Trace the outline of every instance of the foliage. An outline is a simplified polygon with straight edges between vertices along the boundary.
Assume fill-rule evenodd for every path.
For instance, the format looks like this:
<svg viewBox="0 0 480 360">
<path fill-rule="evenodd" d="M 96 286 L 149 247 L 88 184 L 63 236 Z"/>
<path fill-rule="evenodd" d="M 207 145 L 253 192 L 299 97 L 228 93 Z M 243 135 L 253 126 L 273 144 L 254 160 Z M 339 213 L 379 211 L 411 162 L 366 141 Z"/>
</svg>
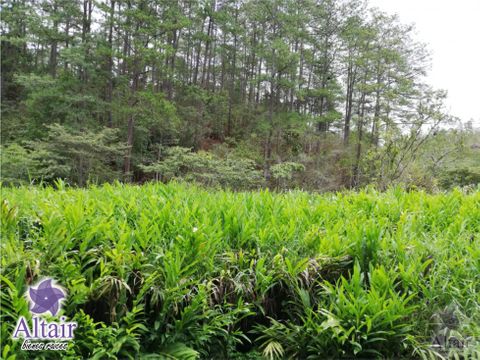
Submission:
<svg viewBox="0 0 480 360">
<path fill-rule="evenodd" d="M 317 294 L 319 303 L 313 306 L 308 294 L 301 292 L 297 295 L 305 297 L 296 301 L 299 307 L 297 310 L 300 315 L 298 323 L 283 323 L 272 320 L 270 327 L 260 326 L 257 330 L 262 334 L 259 339 L 263 341 L 264 354 L 268 357 L 310 358 L 331 356 L 335 358 L 366 358 L 374 356 L 389 357 L 409 354 L 402 352 L 413 345 L 409 343 L 408 334 L 413 330 L 409 321 L 416 307 L 408 305 L 415 295 L 399 294 L 395 291 L 395 276 L 381 267 L 372 270 L 369 274 L 370 278 L 368 286 L 357 264 L 350 279 L 342 277 L 336 284 L 324 283 Z"/>
<path fill-rule="evenodd" d="M 362 187 L 371 183 L 383 188 L 394 182 L 414 183 L 435 189 L 441 172 L 448 171 L 446 162 L 427 161 L 433 166 L 421 177 L 423 162 L 418 158 L 433 149 L 427 143 L 444 125 L 453 121 L 444 106 L 446 94 L 424 84 L 429 62 L 427 46 L 415 40 L 414 27 L 400 23 L 398 17 L 368 6 L 367 0 L 302 0 L 300 7 L 294 0 L 156 1 L 64 1 L 8 1 L 2 9 L 1 65 L 2 69 L 2 139 L 4 159 L 3 182 L 20 183 L 61 178 L 72 184 L 83 186 L 90 181 L 124 181 L 141 183 L 154 178 L 170 179 L 166 148 L 178 146 L 199 152 L 195 162 L 199 165 L 186 176 L 204 184 L 242 189 L 261 186 L 279 189 L 300 188 L 323 191 Z M 215 158 L 204 153 L 224 143 L 245 156 Z M 436 144 L 437 153 L 443 153 L 444 142 Z M 432 173 L 435 181 L 427 181 Z"/>
<path fill-rule="evenodd" d="M 476 358 L 480 350 L 474 340 L 480 338 L 479 273 L 480 192 L 455 190 L 435 195 L 395 187 L 381 193 L 370 188 L 359 192 L 330 193 L 319 195 L 298 191 L 284 193 L 213 191 L 181 183 L 148 183 L 141 186 L 117 184 L 91 185 L 86 189 L 71 188 L 64 182 L 57 180 L 53 186 L 25 186 L 2 189 L 1 228 L 1 324 L 2 358 L 22 359 L 28 356 L 10 336 L 19 315 L 29 318 L 26 286 L 45 276 L 52 276 L 69 291 L 61 315 L 78 322 L 75 341 L 65 353 L 38 352 L 38 358 L 111 358 L 173 358 L 184 359 L 207 358 L 316 358 L 320 357 L 357 358 L 375 357 L 406 358 Z M 435 339 L 455 339 L 466 345 L 463 349 L 453 346 L 433 346 Z"/>
<path fill-rule="evenodd" d="M 285 183 L 292 180 L 294 173 L 301 172 L 305 170 L 305 166 L 303 164 L 292 162 L 283 162 L 285 163 L 276 164 L 271 167 L 272 175 L 274 179 L 279 181 L 279 183 Z"/>
<path fill-rule="evenodd" d="M 87 131 L 79 132 L 70 130 L 59 124 L 47 125 L 48 134 L 45 140 L 27 142 L 23 147 L 15 143 L 7 145 L 2 148 L 2 166 L 4 173 L 3 181 L 7 183 L 23 183 L 30 180 L 43 181 L 52 181 L 57 178 L 63 178 L 70 182 L 80 185 L 84 185 L 89 181 L 95 181 L 104 182 L 120 176 L 118 172 L 111 170 L 109 165 L 116 162 L 123 153 L 124 147 L 118 142 L 116 130 L 107 128 L 95 132 Z"/>
<path fill-rule="evenodd" d="M 480 183 L 480 168 L 476 169 L 460 168 L 459 169 L 449 170 L 442 175 L 440 180 L 441 184 L 444 188 L 451 188 L 457 186 L 475 186 Z"/>
<path fill-rule="evenodd" d="M 260 172 L 255 169 L 255 164 L 252 160 L 239 158 L 227 157 L 223 159 L 211 154 L 204 152 L 193 153 L 189 148 L 174 147 L 166 149 L 163 161 L 146 166 L 142 166 L 143 171 L 147 173 L 156 173 L 158 178 L 162 180 L 181 179 L 191 180 L 203 184 L 210 186 L 217 186 L 230 187 L 236 189 L 248 189 L 257 187 L 262 184 L 262 178 Z"/>
</svg>

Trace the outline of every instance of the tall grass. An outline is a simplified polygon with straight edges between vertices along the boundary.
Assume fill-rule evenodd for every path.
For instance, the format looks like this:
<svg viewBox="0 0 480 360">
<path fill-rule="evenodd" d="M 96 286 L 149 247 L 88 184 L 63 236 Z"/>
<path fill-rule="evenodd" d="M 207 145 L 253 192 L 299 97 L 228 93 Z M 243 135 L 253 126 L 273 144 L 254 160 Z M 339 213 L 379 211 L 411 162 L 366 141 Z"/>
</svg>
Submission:
<svg viewBox="0 0 480 360">
<path fill-rule="evenodd" d="M 29 317 L 28 306 L 23 295 L 28 285 L 45 276 L 56 278 L 69 292 L 62 313 L 80 324 L 68 353 L 40 352 L 38 358 L 92 358 L 96 359 L 159 358 L 195 359 L 200 358 L 341 358 L 396 357 L 439 358 L 480 356 L 480 318 L 480 192 L 464 193 L 458 190 L 443 194 L 430 195 L 422 192 L 406 192 L 397 187 L 381 194 L 374 190 L 318 195 L 297 191 L 287 193 L 214 191 L 179 183 L 161 184 L 92 186 L 87 189 L 70 188 L 60 182 L 54 187 L 2 188 L 1 327 L 3 359 L 25 359 L 32 355 L 19 349 L 20 343 L 10 339 L 18 315 Z M 431 347 L 433 337 L 443 333 L 469 344 L 463 348 Z"/>
</svg>

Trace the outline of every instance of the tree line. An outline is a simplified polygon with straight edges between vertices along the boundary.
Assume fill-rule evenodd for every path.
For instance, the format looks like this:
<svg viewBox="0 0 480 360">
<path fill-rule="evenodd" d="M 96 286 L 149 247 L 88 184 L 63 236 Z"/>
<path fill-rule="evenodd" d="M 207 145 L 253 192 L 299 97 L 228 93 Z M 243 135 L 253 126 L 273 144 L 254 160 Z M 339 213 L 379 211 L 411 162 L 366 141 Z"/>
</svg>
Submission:
<svg viewBox="0 0 480 360">
<path fill-rule="evenodd" d="M 429 65 L 429 55 L 425 45 L 415 39 L 413 26 L 402 24 L 398 18 L 371 7 L 364 0 L 151 0 L 11 0 L 4 3 L 2 11 L 2 155 L 4 163 L 4 180 L 12 182 L 37 180 L 50 181 L 59 177 L 81 186 L 90 181 L 125 181 L 166 180 L 179 177 L 234 187 L 250 186 L 303 187 L 315 189 L 351 188 L 373 183 L 382 186 L 402 178 L 443 125 L 454 120 L 444 109 L 445 92 L 433 89 L 424 82 Z"/>
</svg>

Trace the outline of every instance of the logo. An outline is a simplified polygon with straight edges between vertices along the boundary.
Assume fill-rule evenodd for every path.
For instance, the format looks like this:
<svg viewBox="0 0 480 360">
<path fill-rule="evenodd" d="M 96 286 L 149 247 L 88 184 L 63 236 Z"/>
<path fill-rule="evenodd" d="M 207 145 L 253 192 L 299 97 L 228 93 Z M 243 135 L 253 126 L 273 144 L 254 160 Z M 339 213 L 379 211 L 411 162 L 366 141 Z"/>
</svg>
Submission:
<svg viewBox="0 0 480 360">
<path fill-rule="evenodd" d="M 30 303 L 33 305 L 30 310 L 33 313 L 37 314 L 41 314 L 46 312 L 50 312 L 52 316 L 55 316 L 60 309 L 60 301 L 65 298 L 65 294 L 61 288 L 56 286 L 52 284 L 52 279 L 46 279 L 39 284 L 36 289 L 34 287 L 30 287 L 29 291 L 29 295 Z"/>
<path fill-rule="evenodd" d="M 28 300 L 30 305 L 30 313 L 32 314 L 31 325 L 24 316 L 19 317 L 12 336 L 15 341 L 23 338 L 21 349 L 30 351 L 47 350 L 66 350 L 70 341 L 74 339 L 74 332 L 78 325 L 76 322 L 68 322 L 66 316 L 60 316 L 59 320 L 49 321 L 45 318 L 55 317 L 61 309 L 62 301 L 66 299 L 66 291 L 61 287 L 55 283 L 54 279 L 46 278 L 38 283 L 36 286 L 30 286 L 26 294 Z"/>
</svg>

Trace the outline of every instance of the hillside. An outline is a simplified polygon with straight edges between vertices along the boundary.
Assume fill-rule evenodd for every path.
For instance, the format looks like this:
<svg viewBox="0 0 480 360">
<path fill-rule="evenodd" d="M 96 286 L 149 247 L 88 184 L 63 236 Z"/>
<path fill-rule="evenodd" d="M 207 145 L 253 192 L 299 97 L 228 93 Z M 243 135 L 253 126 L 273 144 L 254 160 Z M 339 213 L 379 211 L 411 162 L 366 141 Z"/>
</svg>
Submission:
<svg viewBox="0 0 480 360">
<path fill-rule="evenodd" d="M 468 119 L 457 119 L 446 106 L 447 90 L 433 88 L 426 77 L 432 64 L 429 46 L 418 39 L 415 27 L 370 5 L 366 0 L 274 0 L 133 1 L 129 0 L 22 1 L 6 1 L 2 8 L 1 53 L 1 93 L 3 182 L 12 184 L 51 183 L 59 177 L 73 186 L 118 181 L 140 183 L 151 180 L 194 179 L 205 184 L 218 183 L 241 189 L 264 188 L 299 188 L 316 191 L 336 191 L 374 185 L 385 188 L 392 184 L 403 183 L 429 190 L 480 183 L 479 150 L 471 151 L 467 143 L 480 143 L 480 136 Z"/>
</svg>

